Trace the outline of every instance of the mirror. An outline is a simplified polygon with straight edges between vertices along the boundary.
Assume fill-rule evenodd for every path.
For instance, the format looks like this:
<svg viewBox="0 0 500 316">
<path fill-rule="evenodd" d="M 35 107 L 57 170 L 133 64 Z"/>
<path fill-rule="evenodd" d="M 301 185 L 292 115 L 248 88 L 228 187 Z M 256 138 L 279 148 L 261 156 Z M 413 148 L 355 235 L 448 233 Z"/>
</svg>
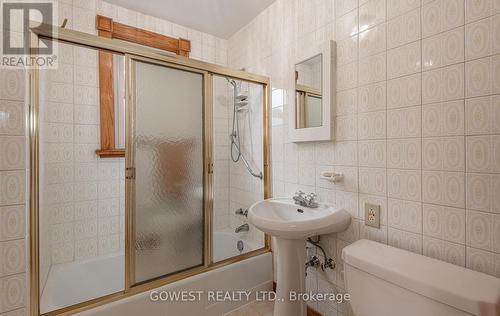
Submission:
<svg viewBox="0 0 500 316">
<path fill-rule="evenodd" d="M 292 104 L 291 108 L 292 112 L 290 116 L 290 138 L 292 142 L 315 141 L 321 141 L 332 140 L 334 127 L 333 125 L 335 92 L 336 90 L 334 77 L 335 57 L 335 42 L 329 41 L 321 45 L 306 58 L 301 59 L 293 65 L 293 83 L 289 86 L 293 88 L 295 97 L 291 98 Z"/>
<path fill-rule="evenodd" d="M 296 102 L 296 128 L 309 128 L 322 126 L 322 93 L 321 89 L 322 83 L 322 55 L 320 54 L 294 65 L 295 67 L 295 80 Z"/>
</svg>

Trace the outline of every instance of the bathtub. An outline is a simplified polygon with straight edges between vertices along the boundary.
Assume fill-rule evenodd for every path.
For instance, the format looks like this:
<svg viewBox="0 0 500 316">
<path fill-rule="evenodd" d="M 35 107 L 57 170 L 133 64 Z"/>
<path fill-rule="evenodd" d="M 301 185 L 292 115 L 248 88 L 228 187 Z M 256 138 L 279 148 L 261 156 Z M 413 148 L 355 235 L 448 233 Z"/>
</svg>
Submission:
<svg viewBox="0 0 500 316">
<path fill-rule="evenodd" d="M 219 261 L 236 256 L 242 253 L 246 253 L 263 247 L 254 242 L 249 241 L 245 238 L 237 234 L 230 230 L 224 230 L 214 231 L 213 243 L 214 251 L 213 260 L 215 262 Z M 238 251 L 237 244 L 240 239 L 243 243 L 243 248 L 242 252 Z"/>
<path fill-rule="evenodd" d="M 59 309 L 96 298 L 123 291 L 124 287 L 124 254 L 115 254 L 82 261 L 53 265 L 50 270 L 45 287 L 42 289 L 41 304 L 40 308 L 42 313 Z M 205 291 L 221 289 L 226 290 L 270 290 L 272 286 L 272 257 L 270 252 L 245 260 L 166 285 L 160 290 L 171 290 L 195 289 Z M 123 316 L 136 316 L 144 312 L 147 316 L 192 315 L 220 315 L 247 303 L 247 302 L 198 302 L 183 303 L 173 302 L 154 302 L 149 299 L 149 291 L 81 313 L 81 315 L 104 316 L 118 315 Z M 222 260 L 239 254 L 236 244 L 239 239 L 237 234 L 226 231 L 219 231 L 214 233 L 214 261 Z M 243 240 L 245 252 L 260 248 L 257 244 L 249 242 Z M 167 314 L 159 306 L 169 309 Z M 140 306 L 146 310 L 139 311 L 136 306 Z M 177 311 L 170 314 L 170 310 Z"/>
<path fill-rule="evenodd" d="M 100 297 L 122 291 L 124 288 L 124 265 L 125 259 L 123 254 L 109 255 L 103 256 L 93 259 L 68 263 L 59 264 L 51 266 L 45 287 L 42 292 L 40 308 L 42 313 L 48 312 Z"/>
</svg>

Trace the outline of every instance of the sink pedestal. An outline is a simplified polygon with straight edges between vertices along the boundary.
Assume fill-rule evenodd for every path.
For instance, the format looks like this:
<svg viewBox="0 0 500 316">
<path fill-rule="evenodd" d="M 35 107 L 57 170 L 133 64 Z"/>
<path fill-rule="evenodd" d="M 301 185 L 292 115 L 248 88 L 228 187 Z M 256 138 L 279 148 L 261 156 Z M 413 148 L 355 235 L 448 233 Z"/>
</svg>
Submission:
<svg viewBox="0 0 500 316">
<path fill-rule="evenodd" d="M 277 270 L 277 290 L 274 311 L 274 316 L 306 316 L 307 306 L 306 302 L 299 299 L 290 300 L 290 293 L 299 295 L 305 292 L 305 277 L 306 241 L 308 237 L 345 231 L 349 226 L 351 219 L 350 214 L 344 209 L 323 204 L 319 204 L 314 208 L 296 205 L 294 199 L 282 198 L 276 198 L 257 202 L 249 208 L 248 216 L 249 222 L 262 231 L 276 238 Z"/>
<path fill-rule="evenodd" d="M 305 293 L 305 272 L 306 250 L 306 241 L 302 239 L 288 239 L 276 238 L 277 252 L 277 280 L 276 299 L 274 307 L 274 316 L 306 316 L 307 304 L 301 300 L 290 301 L 290 292 L 301 293 Z"/>
</svg>

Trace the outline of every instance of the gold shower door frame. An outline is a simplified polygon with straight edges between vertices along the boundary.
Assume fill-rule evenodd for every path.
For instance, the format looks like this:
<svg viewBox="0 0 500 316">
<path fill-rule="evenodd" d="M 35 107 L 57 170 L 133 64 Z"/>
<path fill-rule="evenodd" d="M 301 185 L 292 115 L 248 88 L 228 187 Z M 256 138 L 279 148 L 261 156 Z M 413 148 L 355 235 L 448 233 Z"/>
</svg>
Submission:
<svg viewBox="0 0 500 316">
<path fill-rule="evenodd" d="M 115 39 L 109 39 L 45 24 L 31 29 L 31 55 L 36 56 L 39 37 L 90 48 L 99 49 L 125 55 L 126 105 L 126 149 L 125 168 L 134 167 L 133 134 L 135 127 L 134 109 L 135 105 L 135 76 L 134 61 L 146 62 L 176 69 L 203 74 L 203 161 L 203 210 L 204 234 L 203 265 L 134 285 L 135 258 L 135 242 L 134 219 L 135 214 L 134 179 L 126 179 L 125 210 L 125 286 L 123 291 L 80 303 L 58 310 L 43 314 L 44 316 L 63 315 L 70 315 L 103 305 L 208 271 L 212 270 L 271 251 L 271 238 L 266 234 L 264 247 L 259 249 L 217 262 L 213 262 L 213 122 L 213 75 L 225 76 L 261 85 L 263 90 L 263 199 L 271 198 L 270 133 L 270 81 L 267 77 L 170 54 L 160 50 Z M 39 259 L 39 69 L 30 69 L 30 80 L 29 128 L 30 146 L 30 316 L 40 316 Z"/>
</svg>

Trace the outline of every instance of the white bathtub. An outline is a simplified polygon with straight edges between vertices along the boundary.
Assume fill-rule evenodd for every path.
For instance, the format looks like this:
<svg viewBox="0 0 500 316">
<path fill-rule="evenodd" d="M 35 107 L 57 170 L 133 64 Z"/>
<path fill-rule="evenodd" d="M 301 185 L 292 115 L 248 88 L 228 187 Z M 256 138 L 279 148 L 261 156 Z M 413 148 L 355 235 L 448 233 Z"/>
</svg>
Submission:
<svg viewBox="0 0 500 316">
<path fill-rule="evenodd" d="M 211 302 L 204 296 L 199 300 L 188 302 L 155 302 L 150 299 L 150 294 L 165 291 L 169 292 L 186 290 L 191 291 L 202 291 L 205 295 L 209 291 L 272 291 L 272 256 L 270 252 L 254 257 L 207 272 L 149 291 L 117 301 L 77 314 L 79 316 L 136 316 L 140 315 L 149 316 L 220 316 L 250 302 L 245 300 L 237 301 Z M 255 299 L 255 295 L 251 295 L 250 300 Z"/>
<path fill-rule="evenodd" d="M 222 230 L 214 232 L 213 244 L 214 250 L 214 262 L 220 261 L 229 258 L 233 257 L 238 255 L 242 253 L 246 253 L 263 247 L 254 242 L 249 241 L 245 238 L 229 230 Z M 243 243 L 243 249 L 241 253 L 240 252 L 237 247 L 237 244 L 240 239 Z"/>
<path fill-rule="evenodd" d="M 116 254 L 114 255 L 102 256 L 97 258 L 88 260 L 61 264 L 53 265 L 50 269 L 46 284 L 43 290 L 41 300 L 41 312 L 44 313 L 100 297 L 118 292 L 124 289 L 124 254 Z"/>
<path fill-rule="evenodd" d="M 45 287 L 42 292 L 41 303 L 41 311 L 44 313 L 62 308 L 103 296 L 119 292 L 124 289 L 124 254 L 116 254 L 83 261 L 60 264 L 51 267 Z M 271 254 L 265 254 L 233 264 L 177 282 L 164 286 L 161 290 L 180 290 L 194 287 L 202 291 L 222 289 L 247 290 L 269 290 L 272 286 L 272 263 Z M 128 316 L 135 316 L 140 314 L 135 305 L 142 306 L 148 310 L 145 315 L 152 316 L 159 315 L 163 316 L 168 315 L 220 315 L 221 311 L 227 312 L 247 302 L 229 302 L 208 304 L 207 302 L 175 303 L 161 303 L 149 301 L 149 291 L 102 307 L 83 314 L 90 315 L 108 316 L 113 315 Z M 228 231 L 214 232 L 214 261 L 222 260 L 240 254 L 235 245 L 239 239 L 237 235 Z M 258 245 L 244 241 L 244 252 L 259 249 Z M 160 305 L 170 309 L 175 307 L 180 308 L 178 313 L 166 313 L 157 307 Z M 204 312 L 203 314 L 191 313 L 191 309 Z"/>
</svg>

